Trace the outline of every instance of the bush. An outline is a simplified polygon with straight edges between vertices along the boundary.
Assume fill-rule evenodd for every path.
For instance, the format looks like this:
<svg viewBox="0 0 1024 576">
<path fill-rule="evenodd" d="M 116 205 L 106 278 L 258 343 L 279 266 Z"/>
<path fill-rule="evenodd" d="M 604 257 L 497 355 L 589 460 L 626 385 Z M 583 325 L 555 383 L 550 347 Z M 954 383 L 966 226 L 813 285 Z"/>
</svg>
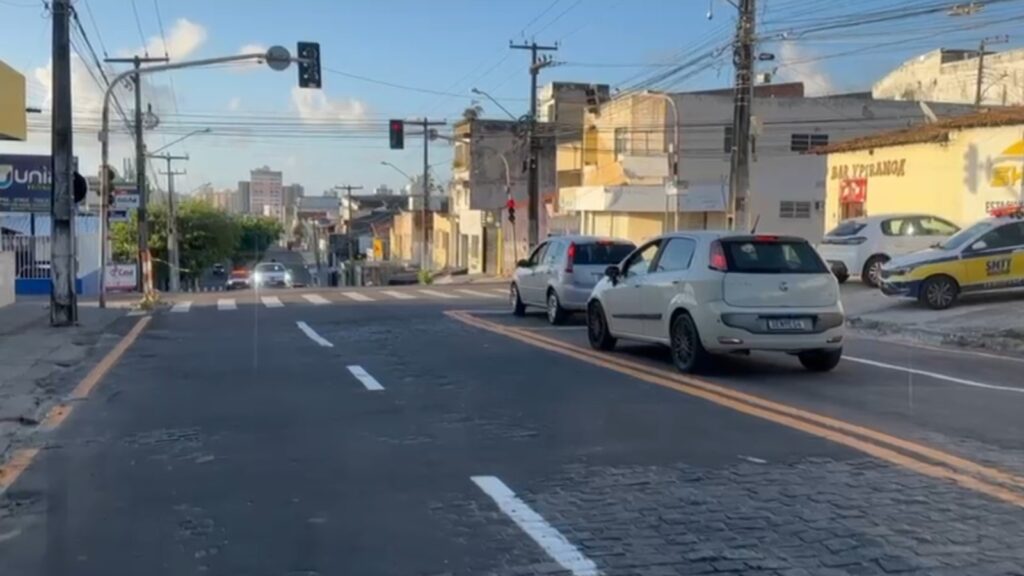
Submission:
<svg viewBox="0 0 1024 576">
<path fill-rule="evenodd" d="M 429 270 L 418 270 L 417 276 L 419 284 L 429 285 L 433 283 L 433 277 Z"/>
</svg>

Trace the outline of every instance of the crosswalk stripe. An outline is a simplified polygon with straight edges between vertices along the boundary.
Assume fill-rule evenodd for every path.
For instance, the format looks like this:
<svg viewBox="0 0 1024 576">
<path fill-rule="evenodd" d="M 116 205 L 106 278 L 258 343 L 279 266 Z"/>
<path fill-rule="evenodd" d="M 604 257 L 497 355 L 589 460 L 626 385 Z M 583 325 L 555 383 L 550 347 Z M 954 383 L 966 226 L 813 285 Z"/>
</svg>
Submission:
<svg viewBox="0 0 1024 576">
<path fill-rule="evenodd" d="M 264 296 L 260 298 L 264 305 L 269 308 L 279 308 L 285 306 L 278 297 L 274 296 Z"/>
<path fill-rule="evenodd" d="M 171 312 L 178 313 L 182 313 L 189 312 L 193 301 L 184 301 L 176 303 L 171 309 Z"/>
<path fill-rule="evenodd" d="M 468 289 L 459 289 L 455 291 L 472 296 L 488 298 L 497 298 L 500 297 L 496 294 L 480 291 Z"/>
<path fill-rule="evenodd" d="M 451 299 L 458 298 L 457 296 L 447 293 L 437 291 L 433 290 L 418 290 L 419 293 L 424 294 L 435 297 L 447 299 Z"/>
<path fill-rule="evenodd" d="M 369 301 L 374 301 L 375 299 L 358 292 L 340 292 L 341 295 L 356 301 L 366 302 Z"/>
<path fill-rule="evenodd" d="M 328 300 L 317 294 L 306 294 L 302 296 L 309 302 L 316 305 L 320 305 L 329 304 Z"/>
<path fill-rule="evenodd" d="M 237 308 L 235 299 L 218 299 L 217 304 L 217 309 L 223 311 L 232 310 L 236 310 Z"/>
<path fill-rule="evenodd" d="M 508 294 L 509 290 L 506 288 L 496 288 L 491 290 L 491 291 L 499 294 L 504 295 Z"/>
<path fill-rule="evenodd" d="M 388 291 L 382 291 L 381 293 L 389 296 L 396 299 L 407 300 L 416 298 L 412 295 L 407 293 L 396 291 L 386 290 Z"/>
</svg>

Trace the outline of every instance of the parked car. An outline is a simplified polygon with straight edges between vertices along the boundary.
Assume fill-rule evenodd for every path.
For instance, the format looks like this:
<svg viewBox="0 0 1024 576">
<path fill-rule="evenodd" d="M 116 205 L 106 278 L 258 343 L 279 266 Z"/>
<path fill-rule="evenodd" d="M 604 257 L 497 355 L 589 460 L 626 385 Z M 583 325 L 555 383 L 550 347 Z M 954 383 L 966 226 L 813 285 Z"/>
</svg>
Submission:
<svg viewBox="0 0 1024 576">
<path fill-rule="evenodd" d="M 251 281 L 249 271 L 242 269 L 234 270 L 228 275 L 225 285 L 225 290 L 244 289 L 251 287 Z"/>
<path fill-rule="evenodd" d="M 888 295 L 914 298 L 934 309 L 944 309 L 953 305 L 961 294 L 1019 288 L 1024 287 L 1024 211 L 1017 207 L 1016 211 L 997 211 L 995 216 L 981 220 L 949 238 L 935 247 L 890 260 L 881 270 L 882 292 Z"/>
<path fill-rule="evenodd" d="M 593 288 L 603 276 L 605 268 L 611 264 L 617 264 L 635 248 L 634 244 L 626 240 L 588 236 L 565 236 L 550 238 L 537 246 L 527 259 L 519 261 L 510 286 L 510 298 L 513 314 L 522 316 L 528 306 L 542 307 L 546 309 L 549 322 L 553 324 L 561 324 L 569 313 L 586 310 L 587 301 Z"/>
<path fill-rule="evenodd" d="M 835 228 L 827 233 L 818 247 L 818 251 L 829 264 L 841 284 L 855 274 L 867 285 L 874 287 L 879 286 L 879 274 L 882 266 L 894 257 L 920 250 L 943 241 L 959 231 L 959 227 L 945 219 L 925 214 L 889 214 L 843 221 Z"/>
<path fill-rule="evenodd" d="M 217 263 L 212 266 L 212 271 L 213 275 L 218 276 L 222 276 L 226 274 L 226 269 L 223 263 Z"/>
<path fill-rule="evenodd" d="M 292 282 L 292 278 L 291 274 L 283 264 L 276 262 L 265 262 L 257 264 L 253 276 L 253 285 L 257 287 L 271 286 L 282 287 L 290 287 Z"/>
<path fill-rule="evenodd" d="M 618 266 L 608 266 L 605 277 L 597 284 L 589 301 L 587 319 L 589 344 L 596 349 L 611 350 L 620 338 L 668 345 L 674 365 L 682 372 L 702 371 L 713 362 L 713 354 L 744 353 L 754 350 L 778 351 L 796 355 L 804 367 L 812 371 L 829 371 L 839 363 L 842 353 L 844 313 L 840 300 L 838 282 L 812 246 L 802 237 L 753 235 L 723 231 L 698 231 L 667 234 L 639 247 Z"/>
</svg>

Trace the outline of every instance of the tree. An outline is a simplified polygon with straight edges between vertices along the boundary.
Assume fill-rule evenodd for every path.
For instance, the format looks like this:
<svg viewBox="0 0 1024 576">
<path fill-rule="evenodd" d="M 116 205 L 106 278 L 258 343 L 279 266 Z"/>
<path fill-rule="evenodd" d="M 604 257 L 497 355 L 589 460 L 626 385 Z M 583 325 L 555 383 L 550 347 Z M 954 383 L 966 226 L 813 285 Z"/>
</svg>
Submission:
<svg viewBox="0 0 1024 576">
<path fill-rule="evenodd" d="M 179 243 L 179 257 L 183 276 L 190 279 L 199 277 L 203 271 L 216 263 L 222 262 L 232 257 L 241 239 L 241 227 L 235 218 L 205 202 L 195 199 L 186 199 L 180 204 L 177 216 Z"/>
<path fill-rule="evenodd" d="M 244 265 L 250 262 L 259 260 L 267 249 L 280 238 L 285 230 L 281 222 L 273 218 L 249 215 L 244 215 L 239 218 L 240 234 L 240 239 L 235 249 L 232 259 L 236 265 Z"/>
</svg>

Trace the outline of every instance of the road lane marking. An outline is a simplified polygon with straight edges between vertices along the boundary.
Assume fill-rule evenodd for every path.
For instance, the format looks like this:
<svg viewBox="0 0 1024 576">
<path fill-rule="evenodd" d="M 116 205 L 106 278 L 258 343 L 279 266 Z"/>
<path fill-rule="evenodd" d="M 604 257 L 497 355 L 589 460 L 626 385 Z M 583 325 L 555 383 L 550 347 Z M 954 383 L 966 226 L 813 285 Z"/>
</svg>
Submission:
<svg viewBox="0 0 1024 576">
<path fill-rule="evenodd" d="M 388 290 L 380 292 L 389 296 L 396 299 L 404 300 L 415 299 L 415 296 L 403 292 L 395 291 Z"/>
<path fill-rule="evenodd" d="M 1024 388 L 997 385 L 984 383 L 975 381 L 946 375 L 934 372 L 910 368 L 863 358 L 855 357 L 844 355 L 842 360 L 872 366 L 880 368 L 904 372 L 971 387 L 1020 393 L 1024 393 Z"/>
<path fill-rule="evenodd" d="M 136 317 L 148 315 L 148 311 L 143 309 L 135 309 L 128 311 L 127 316 L 132 317 Z"/>
<path fill-rule="evenodd" d="M 303 297 L 305 299 L 309 302 L 315 305 L 323 305 L 331 303 L 328 300 L 317 294 L 304 294 Z"/>
<path fill-rule="evenodd" d="M 323 347 L 333 348 L 333 344 L 319 335 L 306 322 L 298 321 L 296 323 L 298 327 L 305 335 L 318 344 Z"/>
<path fill-rule="evenodd" d="M 364 369 L 360 366 L 356 365 L 350 365 L 347 368 L 351 374 L 361 382 L 367 390 L 374 391 L 381 391 L 385 388 L 372 376 Z"/>
<path fill-rule="evenodd" d="M 284 305 L 278 297 L 274 296 L 261 296 L 261 302 L 268 308 L 280 308 L 284 306 Z"/>
<path fill-rule="evenodd" d="M 752 463 L 759 464 L 766 464 L 767 462 L 766 460 L 750 456 L 738 455 L 738 458 L 745 460 Z"/>
<path fill-rule="evenodd" d="M 365 302 L 374 301 L 375 299 L 358 292 L 340 292 L 341 295 L 355 301 Z"/>
<path fill-rule="evenodd" d="M 497 298 L 501 297 L 495 294 L 476 290 L 466 289 L 458 289 L 455 291 L 472 296 L 487 298 Z"/>
<path fill-rule="evenodd" d="M 130 346 L 134 343 L 148 323 L 152 320 L 152 316 L 146 316 L 140 318 L 133 327 L 118 343 L 114 348 L 103 357 L 97 365 L 93 367 L 72 391 L 68 398 L 72 400 L 84 399 L 120 359 Z"/>
<path fill-rule="evenodd" d="M 958 355 L 972 356 L 1016 363 L 1024 363 L 1024 358 L 1015 357 L 1004 354 L 986 352 L 970 349 L 963 349 L 946 346 L 931 345 L 919 342 L 913 342 L 902 339 L 888 338 L 882 338 L 846 333 L 843 337 L 852 340 L 857 340 L 875 343 L 876 344 L 892 344 L 900 346 L 925 350 L 946 354 L 950 353 Z"/>
<path fill-rule="evenodd" d="M 500 288 L 502 289 L 492 289 L 492 291 L 497 293 L 498 294 L 506 296 L 510 295 L 509 294 L 509 289 L 505 288 Z"/>
<path fill-rule="evenodd" d="M 8 462 L 0 466 L 0 496 L 6 491 L 31 464 L 39 452 L 39 448 L 30 448 L 15 450 Z"/>
<path fill-rule="evenodd" d="M 511 489 L 495 476 L 472 476 L 471 480 L 488 496 L 493 500 L 500 510 L 525 532 L 556 562 L 575 576 L 595 576 L 600 574 L 595 563 L 584 555 L 555 528 L 514 493 Z"/>
<path fill-rule="evenodd" d="M 177 313 L 184 313 L 189 312 L 193 301 L 182 301 L 184 302 L 179 302 L 173 305 L 170 312 Z"/>
<path fill-rule="evenodd" d="M 73 406 L 69 404 L 57 404 L 50 409 L 40 424 L 40 428 L 44 430 L 53 430 L 60 426 L 63 422 L 70 414 L 73 409 Z"/>
<path fill-rule="evenodd" d="M 1024 507 L 1024 495 L 1017 491 L 1024 487 L 1024 478 L 932 448 L 867 428 L 741 392 L 700 379 L 646 366 L 609 355 L 605 355 L 541 335 L 473 317 L 460 311 L 447 311 L 446 315 L 469 325 L 503 335 L 525 343 L 631 376 L 637 379 L 668 388 L 844 445 L 872 456 L 934 478 L 951 480 L 963 487 Z M 896 449 L 915 455 L 908 456 Z M 1003 487 L 1010 484 L 1014 489 Z"/>
<path fill-rule="evenodd" d="M 237 310 L 236 299 L 218 299 L 217 304 L 217 309 L 221 311 Z"/>
<path fill-rule="evenodd" d="M 420 289 L 422 290 L 418 290 L 419 293 L 439 298 L 448 299 L 454 299 L 459 297 L 448 293 L 432 290 Z"/>
</svg>

